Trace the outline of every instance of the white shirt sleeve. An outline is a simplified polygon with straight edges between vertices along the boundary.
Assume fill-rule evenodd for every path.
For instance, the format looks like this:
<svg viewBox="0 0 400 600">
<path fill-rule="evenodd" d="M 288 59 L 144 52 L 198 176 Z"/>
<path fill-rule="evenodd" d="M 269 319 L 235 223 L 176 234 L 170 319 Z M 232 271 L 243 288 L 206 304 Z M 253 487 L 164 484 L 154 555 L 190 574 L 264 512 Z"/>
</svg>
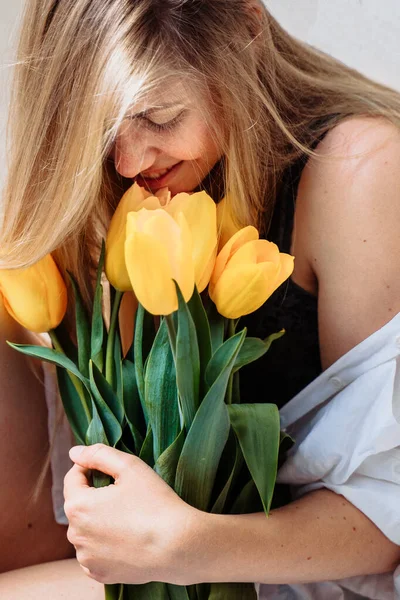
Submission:
<svg viewBox="0 0 400 600">
<path fill-rule="evenodd" d="M 295 444 L 278 474 L 278 482 L 291 485 L 295 496 L 300 496 L 312 490 L 324 487 L 342 495 L 367 516 L 393 543 L 400 544 L 400 313 L 386 325 L 342 357 L 281 409 L 281 425 L 295 440 Z M 376 586 L 380 576 L 387 586 L 387 575 L 346 580 L 354 590 L 353 584 L 371 582 L 370 590 Z M 396 580 L 391 586 L 400 585 L 398 569 Z M 394 586 L 389 597 L 393 598 Z"/>
</svg>

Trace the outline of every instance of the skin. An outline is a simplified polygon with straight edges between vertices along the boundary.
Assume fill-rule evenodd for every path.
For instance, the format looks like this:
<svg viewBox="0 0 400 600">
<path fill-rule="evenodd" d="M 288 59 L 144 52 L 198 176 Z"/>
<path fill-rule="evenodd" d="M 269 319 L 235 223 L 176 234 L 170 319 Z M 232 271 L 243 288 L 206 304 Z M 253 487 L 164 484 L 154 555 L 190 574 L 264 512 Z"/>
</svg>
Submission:
<svg viewBox="0 0 400 600">
<path fill-rule="evenodd" d="M 66 538 L 67 527 L 55 523 L 51 494 L 51 476 L 48 470 L 36 502 L 33 495 L 45 461 L 49 446 L 47 422 L 47 407 L 40 378 L 43 377 L 41 363 L 36 364 L 36 375 L 32 367 L 32 361 L 8 346 L 6 340 L 24 344 L 34 344 L 38 341 L 10 317 L 6 311 L 0 297 L 0 418 L 1 428 L 0 445 L 1 469 L 3 480 L 8 484 L 2 486 L 0 497 L 0 539 L 4 542 L 0 547 L 0 573 L 40 563 L 74 556 L 74 549 Z M 0 587 L 0 597 L 9 598 L 6 594 L 2 595 Z"/>
<path fill-rule="evenodd" d="M 75 464 L 65 479 L 66 512 L 70 522 L 68 538 L 77 550 L 77 559 L 88 576 L 102 583 L 141 583 L 158 580 L 184 585 L 205 581 L 254 581 L 278 583 L 330 580 L 359 575 L 392 571 L 400 561 L 400 548 L 388 540 L 371 521 L 341 496 L 327 490 L 318 490 L 272 513 L 268 521 L 263 514 L 241 515 L 211 515 L 188 506 L 140 459 L 101 445 L 96 445 L 70 455 Z M 390 320 L 400 309 L 400 284 L 396 257 L 400 254 L 398 227 L 400 220 L 400 131 L 382 119 L 352 118 L 344 121 L 332 130 L 317 147 L 318 156 L 329 160 L 311 159 L 302 175 L 297 202 L 292 249 L 297 259 L 293 280 L 319 297 L 319 309 L 321 360 L 325 368 Z M 115 478 L 115 485 L 98 490 L 88 487 L 88 469 L 96 468 Z"/>
<path fill-rule="evenodd" d="M 135 178 L 141 175 L 140 184 L 154 192 L 167 185 L 172 194 L 193 191 L 207 175 L 221 157 L 221 151 L 218 146 L 208 124 L 210 119 L 207 100 L 201 93 L 196 94 L 196 103 L 193 99 L 193 93 L 189 92 L 181 82 L 175 82 L 153 101 L 151 96 L 144 102 L 137 104 L 124 121 L 112 152 L 116 169 L 124 178 Z M 173 166 L 181 162 L 177 170 L 161 183 L 146 177 Z"/>
</svg>

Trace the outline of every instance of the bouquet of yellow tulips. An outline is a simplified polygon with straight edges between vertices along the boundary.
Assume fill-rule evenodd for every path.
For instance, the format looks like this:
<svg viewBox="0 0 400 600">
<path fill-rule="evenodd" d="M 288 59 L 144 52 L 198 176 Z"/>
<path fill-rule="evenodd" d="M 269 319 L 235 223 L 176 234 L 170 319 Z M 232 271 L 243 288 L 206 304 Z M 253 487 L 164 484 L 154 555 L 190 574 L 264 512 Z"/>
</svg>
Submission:
<svg viewBox="0 0 400 600">
<path fill-rule="evenodd" d="M 206 193 L 180 194 L 172 198 L 166 189 L 154 197 L 135 183 L 123 197 L 113 217 L 99 264 L 95 294 L 91 315 L 87 314 L 74 279 L 70 276 L 75 299 L 77 348 L 69 342 L 64 344 L 58 333 L 67 305 L 66 287 L 51 256 L 22 271 L 0 271 L 0 292 L 11 315 L 31 331 L 49 331 L 54 348 L 10 344 L 19 351 L 57 365 L 59 391 L 71 426 L 78 444 L 103 443 L 138 456 L 148 464 L 188 503 L 201 510 L 217 513 L 246 513 L 262 510 L 268 515 L 272 500 L 282 437 L 277 406 L 266 403 L 240 404 L 239 369 L 265 354 L 273 341 L 284 333 L 279 332 L 264 340 L 249 337 L 238 326 L 241 316 L 254 312 L 293 271 L 293 257 L 280 253 L 276 245 L 259 238 L 258 230 L 251 226 L 238 230 L 224 225 L 224 201 L 217 206 Z M 257 598 L 253 584 L 206 584 L 184 587 L 155 582 L 137 586 L 106 586 L 106 598 L 118 600 L 217 600 Z M 137 303 L 133 341 L 125 354 L 122 349 L 118 320 L 123 293 L 134 291 Z M 102 272 L 104 267 L 111 289 L 110 324 L 106 329 L 102 311 Z M 93 484 L 97 487 L 110 484 L 110 478 L 100 473 L 93 473 Z"/>
</svg>

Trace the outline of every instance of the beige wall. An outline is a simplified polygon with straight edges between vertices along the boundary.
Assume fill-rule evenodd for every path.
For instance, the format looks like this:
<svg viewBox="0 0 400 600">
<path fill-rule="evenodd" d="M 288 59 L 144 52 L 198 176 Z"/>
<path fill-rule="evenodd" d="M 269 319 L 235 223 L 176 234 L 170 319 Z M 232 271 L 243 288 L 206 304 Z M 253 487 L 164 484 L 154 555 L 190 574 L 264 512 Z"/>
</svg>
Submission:
<svg viewBox="0 0 400 600">
<path fill-rule="evenodd" d="M 400 90 L 400 0 L 264 0 L 266 5 L 281 23 L 294 35 L 325 51 L 376 80 L 396 88 Z"/>
<path fill-rule="evenodd" d="M 379 81 L 400 89 L 400 0 L 264 0 L 271 11 L 291 33 L 322 49 Z M 5 168 L 4 136 L 8 99 L 8 82 L 12 57 L 13 42 L 18 23 L 18 17 L 23 5 L 23 0 L 0 0 L 0 185 L 4 178 Z"/>
</svg>

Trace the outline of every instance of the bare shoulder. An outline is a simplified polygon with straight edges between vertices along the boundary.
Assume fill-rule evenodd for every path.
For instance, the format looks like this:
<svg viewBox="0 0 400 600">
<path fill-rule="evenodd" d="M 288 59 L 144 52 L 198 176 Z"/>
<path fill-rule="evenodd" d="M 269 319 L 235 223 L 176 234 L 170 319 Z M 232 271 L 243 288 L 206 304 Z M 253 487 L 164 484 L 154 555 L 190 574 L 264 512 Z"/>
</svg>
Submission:
<svg viewBox="0 0 400 600">
<path fill-rule="evenodd" d="M 320 156 L 334 157 L 336 154 L 348 159 L 360 154 L 368 155 L 385 148 L 389 144 L 400 144 L 400 128 L 387 119 L 382 117 L 362 116 L 352 116 L 342 120 L 330 131 L 326 135 L 317 147 L 317 151 Z"/>
<path fill-rule="evenodd" d="M 400 252 L 400 128 L 383 118 L 353 117 L 345 120 L 332 129 L 316 148 L 317 155 L 308 161 L 301 178 L 297 201 L 293 250 L 299 257 L 299 279 L 309 278 L 319 299 L 321 331 L 321 351 L 326 366 L 385 323 L 400 310 L 400 284 L 397 284 Z M 325 337 L 331 347 L 324 346 Z"/>
<path fill-rule="evenodd" d="M 374 187 L 381 186 L 388 176 L 400 179 L 399 161 L 400 157 L 400 128 L 387 120 L 379 117 L 352 117 L 342 121 L 328 133 L 316 148 L 317 156 L 310 158 L 303 172 L 299 188 L 299 201 L 302 203 L 322 193 L 335 199 L 334 204 L 339 207 L 342 202 L 348 207 L 349 198 L 356 202 L 356 196 L 346 192 L 360 185 L 370 187 L 371 191 Z M 329 209 L 330 203 L 320 202 L 315 205 Z M 368 198 L 373 202 L 373 196 L 368 194 Z M 345 194 L 337 194 L 345 189 Z"/>
</svg>

